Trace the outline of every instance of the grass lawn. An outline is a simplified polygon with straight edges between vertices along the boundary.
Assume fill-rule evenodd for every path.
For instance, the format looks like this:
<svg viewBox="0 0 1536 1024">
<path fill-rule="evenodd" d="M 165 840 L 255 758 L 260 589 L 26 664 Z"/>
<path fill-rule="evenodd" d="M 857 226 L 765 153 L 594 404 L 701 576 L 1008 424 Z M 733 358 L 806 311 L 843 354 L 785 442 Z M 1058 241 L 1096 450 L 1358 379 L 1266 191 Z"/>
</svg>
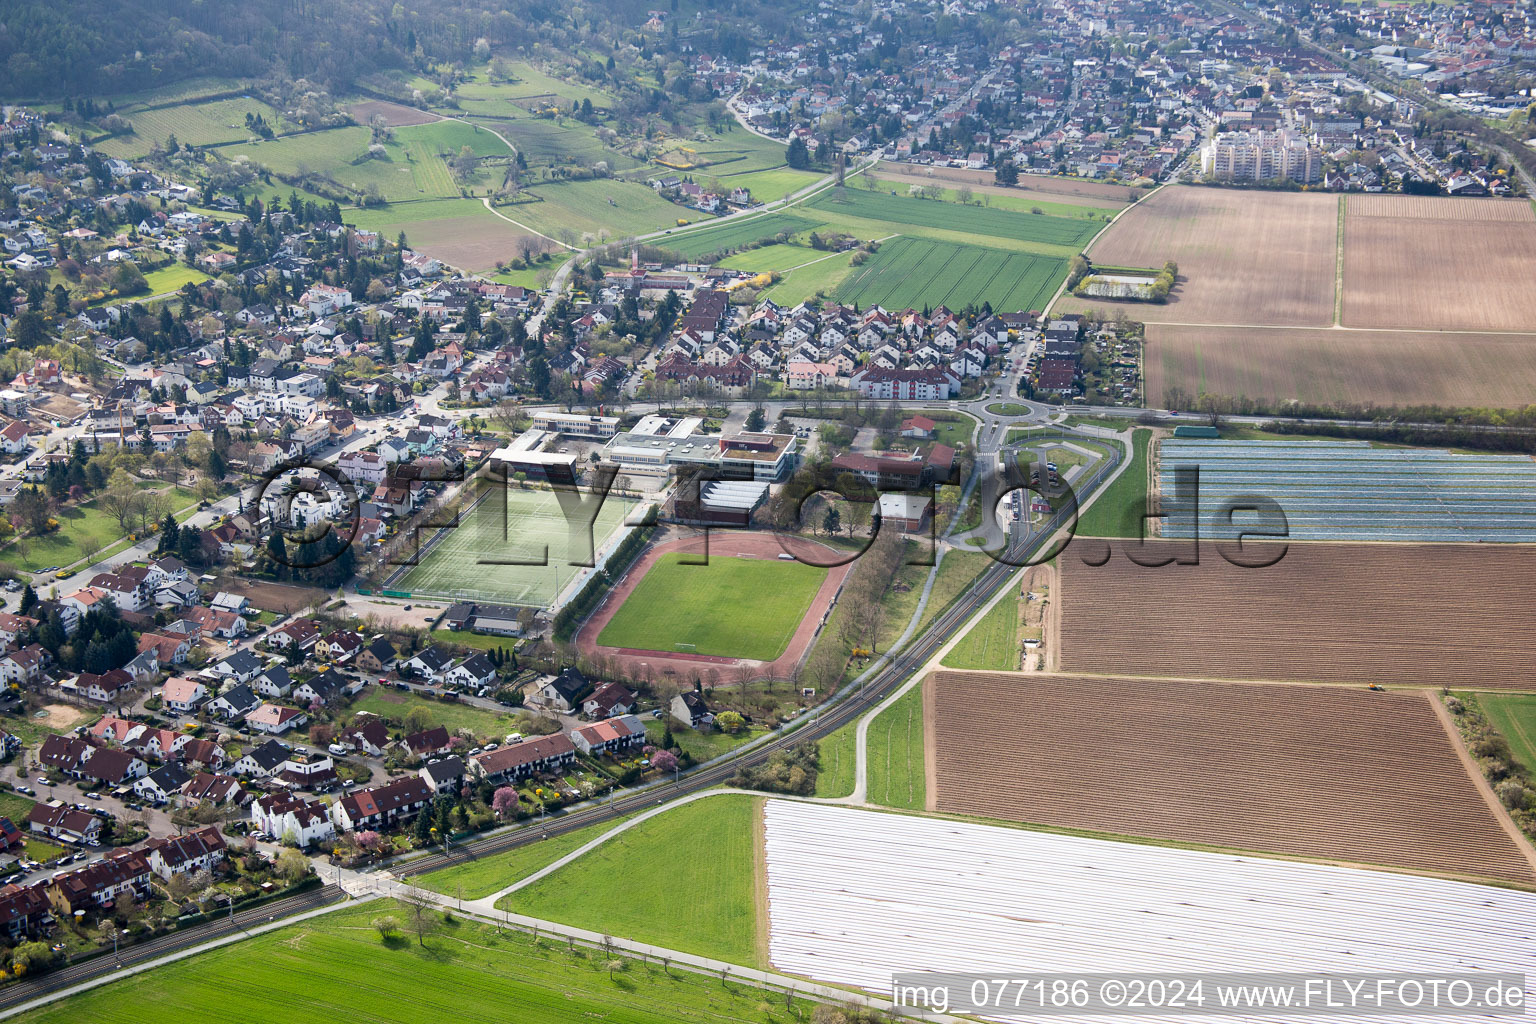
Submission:
<svg viewBox="0 0 1536 1024">
<path fill-rule="evenodd" d="M 600 634 L 597 642 L 610 647 L 689 652 L 770 661 L 782 655 L 826 575 L 825 569 L 795 561 L 711 557 L 707 565 L 685 564 L 683 553 L 664 554 L 645 576 Z"/>
<path fill-rule="evenodd" d="M 96 508 L 93 501 L 63 509 L 58 515 L 59 528 L 46 536 L 19 538 L 0 550 L 0 561 L 15 568 L 33 572 L 52 565 L 67 566 L 87 555 L 111 544 L 123 536 L 115 518 Z"/>
<path fill-rule="evenodd" d="M 149 286 L 149 294 L 156 295 L 177 291 L 188 282 L 200 283 L 209 279 L 209 275 L 199 270 L 180 264 L 174 264 L 143 274 Z"/>
<path fill-rule="evenodd" d="M 1029 407 L 1015 403 L 994 403 L 986 407 L 988 412 L 1003 416 L 1023 416 L 1029 413 Z"/>
<path fill-rule="evenodd" d="M 717 731 L 700 731 L 672 722 L 673 742 L 678 748 L 692 756 L 696 762 L 704 762 L 729 752 L 765 733 L 766 729 L 749 727 L 734 735 Z M 656 719 L 648 717 L 644 719 L 647 732 L 647 742 L 657 746 L 661 746 L 669 723 L 669 719 Z"/>
<path fill-rule="evenodd" d="M 960 669 L 1018 670 L 1019 666 L 1019 646 L 1020 608 L 1011 591 L 985 615 L 955 646 L 943 660 L 944 666 Z"/>
<path fill-rule="evenodd" d="M 1524 694 L 1480 692 L 1475 696 L 1491 723 L 1506 739 L 1514 756 L 1530 771 L 1536 772 L 1536 695 Z"/>
<path fill-rule="evenodd" d="M 756 868 L 761 798 L 731 795 L 707 798 L 674 809 L 639 824 L 539 882 L 497 902 L 499 908 L 745 965 L 767 966 L 758 942 Z"/>
<path fill-rule="evenodd" d="M 556 238 L 562 229 L 569 228 L 578 235 L 589 234 L 595 239 L 646 233 L 674 225 L 678 218 L 696 219 L 700 214 L 674 205 L 643 184 L 614 179 L 556 182 L 534 186 L 527 191 L 540 201 L 518 203 L 502 208 L 505 215 Z"/>
<path fill-rule="evenodd" d="M 946 412 L 944 415 L 957 417 L 953 419 L 941 419 L 928 415 L 935 423 L 936 442 L 955 448 L 970 445 L 977 426 L 977 421 L 967 414 Z"/>
<path fill-rule="evenodd" d="M 819 741 L 820 764 L 814 796 L 822 798 L 846 797 L 852 794 L 856 783 L 856 719 Z"/>
<path fill-rule="evenodd" d="M 633 815 L 614 821 L 605 821 L 504 853 L 487 856 L 419 876 L 414 881 L 418 886 L 447 895 L 461 896 L 465 899 L 478 899 L 489 895 L 537 871 L 611 829 Z M 535 823 L 524 827 L 536 830 L 539 826 Z"/>
<path fill-rule="evenodd" d="M 0 816 L 7 817 L 20 828 L 36 802 L 20 794 L 8 791 L 0 791 Z"/>
<path fill-rule="evenodd" d="M 868 799 L 876 804 L 912 810 L 924 810 L 926 797 L 923 731 L 922 684 L 915 686 L 872 722 L 868 731 Z"/>
<path fill-rule="evenodd" d="M 478 737 L 499 739 L 514 729 L 514 717 L 512 713 L 495 712 L 457 702 L 440 702 L 423 697 L 413 691 L 409 693 L 372 686 L 351 705 L 354 711 L 369 711 L 391 720 L 399 727 L 412 712 L 420 709 L 425 712 L 429 725 L 444 725 L 451 733 L 461 729 L 468 729 Z"/>
<path fill-rule="evenodd" d="M 519 1024 L 554 1024 L 605 1020 L 620 1024 L 736 1024 L 748 1020 L 776 1024 L 809 1018 L 810 1005 L 800 1000 L 792 1010 L 755 988 L 735 982 L 722 986 L 718 978 L 624 959 L 622 971 L 610 978 L 602 950 L 568 949 L 566 943 L 458 919 L 448 924 L 436 911 L 430 916 L 435 926 L 422 945 L 406 927 L 408 908 L 388 901 L 371 901 L 125 978 L 16 1018 L 26 1024 L 90 1021 L 102 1024 L 133 1024 L 152 1019 L 174 1019 L 183 1024 L 225 1024 L 232 1019 L 260 1020 L 265 1024 L 298 1024 L 315 1020 L 388 1021 L 397 1024 L 439 1024 L 446 1020 L 515 1020 Z M 382 941 L 372 921 L 390 916 L 400 923 L 400 934 Z M 658 872 L 658 886 L 673 871 Z"/>
<path fill-rule="evenodd" d="M 34 838 L 28 838 L 24 840 L 23 852 L 26 857 L 41 863 L 47 863 L 63 855 L 65 851 L 63 847 Z M 13 824 L 17 823 L 13 819 Z"/>
<path fill-rule="evenodd" d="M 511 651 L 516 647 L 517 638 L 474 633 L 466 630 L 458 631 L 446 629 L 432 630 L 431 638 L 434 643 L 440 642 L 453 646 L 485 651 L 489 651 L 501 648 Z"/>
<path fill-rule="evenodd" d="M 1081 515 L 1076 530 L 1077 536 L 1119 538 L 1139 536 L 1142 524 L 1137 518 L 1138 510 L 1143 508 L 1148 491 L 1147 449 L 1152 432 L 1148 429 L 1137 429 L 1133 434 L 1133 455 L 1130 463 Z"/>
<path fill-rule="evenodd" d="M 991 557 L 981 552 L 970 552 L 952 549 L 943 556 L 928 602 L 921 617 L 916 635 L 920 633 L 994 561 Z"/>
<path fill-rule="evenodd" d="M 1089 426 L 1095 426 L 1117 431 L 1123 431 L 1131 428 L 1136 425 L 1134 420 L 1122 417 L 1079 415 L 1075 414 L 1067 416 L 1060 424 L 1068 427 Z"/>
</svg>

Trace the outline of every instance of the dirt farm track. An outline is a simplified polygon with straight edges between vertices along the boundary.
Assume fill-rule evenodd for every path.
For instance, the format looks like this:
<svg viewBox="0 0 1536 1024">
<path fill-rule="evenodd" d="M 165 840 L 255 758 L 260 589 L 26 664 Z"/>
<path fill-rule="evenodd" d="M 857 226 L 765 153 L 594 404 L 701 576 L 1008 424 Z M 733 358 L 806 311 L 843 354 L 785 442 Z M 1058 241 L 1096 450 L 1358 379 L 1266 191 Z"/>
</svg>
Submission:
<svg viewBox="0 0 1536 1024">
<path fill-rule="evenodd" d="M 1288 680 L 1536 690 L 1536 547 L 1521 545 L 1291 543 L 1280 562 L 1264 569 L 1232 566 L 1205 543 L 1199 565 L 1138 566 L 1118 550 L 1104 566 L 1088 566 L 1069 549 L 1062 559 L 1058 596 L 1062 611 L 1061 666 L 1065 672 L 1206 679 Z"/>
<path fill-rule="evenodd" d="M 1458 875 L 1476 864 L 1479 877 L 1536 885 L 1536 856 L 1515 843 L 1477 789 L 1423 691 L 1375 692 L 1360 688 L 1090 678 L 1043 674 L 938 672 L 925 681 L 925 714 L 932 723 L 930 809 L 1077 829 Z M 977 721 L 1006 722 L 1004 747 L 977 741 Z"/>
</svg>

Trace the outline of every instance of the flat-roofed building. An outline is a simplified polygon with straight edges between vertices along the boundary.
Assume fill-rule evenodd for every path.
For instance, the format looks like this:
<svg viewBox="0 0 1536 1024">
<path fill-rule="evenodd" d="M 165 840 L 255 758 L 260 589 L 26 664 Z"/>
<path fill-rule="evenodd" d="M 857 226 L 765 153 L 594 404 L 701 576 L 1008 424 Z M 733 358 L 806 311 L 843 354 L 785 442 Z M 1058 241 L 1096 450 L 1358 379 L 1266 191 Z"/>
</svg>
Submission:
<svg viewBox="0 0 1536 1024">
<path fill-rule="evenodd" d="M 530 424 L 532 428 L 577 437 L 587 437 L 606 440 L 618 434 L 619 417 L 539 411 L 530 413 Z"/>
</svg>

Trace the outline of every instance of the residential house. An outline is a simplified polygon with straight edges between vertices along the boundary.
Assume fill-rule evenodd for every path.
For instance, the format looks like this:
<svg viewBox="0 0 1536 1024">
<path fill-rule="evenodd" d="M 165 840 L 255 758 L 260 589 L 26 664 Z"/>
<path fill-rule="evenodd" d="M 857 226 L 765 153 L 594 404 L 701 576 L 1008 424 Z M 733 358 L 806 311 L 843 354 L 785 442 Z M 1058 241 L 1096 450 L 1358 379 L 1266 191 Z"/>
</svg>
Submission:
<svg viewBox="0 0 1536 1024">
<path fill-rule="evenodd" d="M 581 706 L 581 701 L 590 688 L 590 683 L 580 671 L 573 667 L 567 667 L 557 676 L 540 686 L 536 694 L 537 702 L 560 711 L 571 713 Z"/>
<path fill-rule="evenodd" d="M 555 771 L 574 762 L 576 757 L 576 747 L 570 738 L 562 733 L 522 740 L 471 756 L 469 760 L 471 771 L 478 777 L 494 783 L 523 779 L 538 773 Z"/>
<path fill-rule="evenodd" d="M 476 689 L 488 686 L 496 679 L 497 670 L 487 654 L 482 652 L 472 655 L 446 672 L 445 681 L 448 686 Z"/>
<path fill-rule="evenodd" d="M 645 726 L 636 715 L 624 715 L 579 727 L 571 732 L 571 740 L 581 752 L 591 755 L 611 754 L 616 755 L 642 746 L 646 738 Z"/>
<path fill-rule="evenodd" d="M 139 797 L 156 805 L 165 805 L 177 796 L 191 779 L 191 775 L 178 763 L 169 763 L 159 767 L 134 783 L 133 790 Z"/>
<path fill-rule="evenodd" d="M 167 881 L 174 877 L 212 871 L 226 858 L 227 845 L 217 826 L 210 825 L 192 832 L 172 837 L 152 839 L 143 847 L 152 873 Z"/>
<path fill-rule="evenodd" d="M 226 721 L 234 721 L 242 719 L 261 704 L 261 700 L 249 686 L 244 684 L 238 684 L 229 688 L 208 703 L 208 712 Z"/>
<path fill-rule="evenodd" d="M 363 789 L 344 796 L 331 806 L 331 816 L 338 829 L 345 831 L 364 829 L 385 829 L 413 817 L 432 801 L 434 792 L 420 776 L 408 776 L 380 786 Z"/>
<path fill-rule="evenodd" d="M 441 725 L 407 735 L 400 741 L 403 748 L 415 757 L 426 758 L 446 753 L 451 749 L 451 738 L 446 728 Z"/>
<path fill-rule="evenodd" d="M 103 820 L 95 815 L 75 809 L 59 801 L 55 800 L 34 805 L 26 819 L 30 831 L 76 844 L 83 844 L 98 840 L 103 826 Z"/>
<path fill-rule="evenodd" d="M 418 774 L 435 794 L 457 795 L 467 775 L 467 767 L 462 759 L 456 755 L 432 760 L 418 769 Z"/>
<path fill-rule="evenodd" d="M 207 687 L 197 680 L 181 677 L 174 677 L 167 680 L 161 690 L 162 702 L 167 709 L 185 714 L 191 713 L 209 699 L 209 692 Z"/>
<path fill-rule="evenodd" d="M 606 719 L 628 714 L 635 710 L 637 695 L 625 685 L 615 682 L 609 682 L 600 687 L 582 702 L 582 715 L 594 719 Z"/>
<path fill-rule="evenodd" d="M 275 792 L 258 797 L 251 805 L 251 820 L 259 829 L 275 839 L 292 843 L 302 849 L 335 837 L 336 829 L 327 806 L 319 801 L 312 802 L 287 792 Z"/>
<path fill-rule="evenodd" d="M 53 878 L 48 890 L 50 899 L 59 911 L 72 914 L 77 910 L 99 910 L 115 906 L 119 902 L 131 902 L 148 897 L 152 892 L 151 873 L 147 858 L 140 850 L 118 850 L 87 866 Z"/>
<path fill-rule="evenodd" d="M 713 724 L 714 716 L 700 695 L 694 691 L 686 691 L 675 696 L 668 709 L 673 719 L 696 730 Z"/>
<path fill-rule="evenodd" d="M 281 734 L 297 727 L 301 727 L 309 722 L 309 716 L 301 709 L 270 703 L 264 703 L 245 717 L 245 726 L 249 729 L 275 735 Z"/>
</svg>

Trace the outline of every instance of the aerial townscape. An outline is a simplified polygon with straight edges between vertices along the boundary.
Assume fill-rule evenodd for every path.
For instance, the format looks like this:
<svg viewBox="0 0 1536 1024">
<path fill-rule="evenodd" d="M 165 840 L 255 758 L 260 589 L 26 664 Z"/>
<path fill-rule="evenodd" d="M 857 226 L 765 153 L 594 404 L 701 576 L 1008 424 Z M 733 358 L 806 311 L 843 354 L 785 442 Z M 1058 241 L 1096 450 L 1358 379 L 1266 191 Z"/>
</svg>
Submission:
<svg viewBox="0 0 1536 1024">
<path fill-rule="evenodd" d="M 1536 992 L 1536 11 L 1531 0 L 912 0 L 584 3 L 9 0 L 0 23 L 0 1015 L 29 1024 L 342 1020 L 810 1024 L 1117 1017 L 1461 1022 L 1523 1012 Z"/>
</svg>

